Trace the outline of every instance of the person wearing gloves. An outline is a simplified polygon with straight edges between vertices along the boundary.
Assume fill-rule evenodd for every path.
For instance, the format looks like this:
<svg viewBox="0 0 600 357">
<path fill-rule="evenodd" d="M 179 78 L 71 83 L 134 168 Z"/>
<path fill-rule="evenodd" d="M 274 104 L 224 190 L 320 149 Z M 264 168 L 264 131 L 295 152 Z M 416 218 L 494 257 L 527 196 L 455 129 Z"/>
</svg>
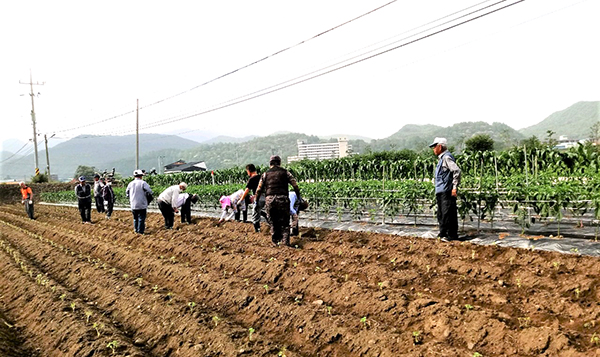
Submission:
<svg viewBox="0 0 600 357">
<path fill-rule="evenodd" d="M 180 210 L 181 218 L 181 223 L 183 224 L 188 223 L 186 224 L 191 224 L 191 205 L 198 202 L 199 198 L 197 194 L 189 195 L 188 193 L 184 193 L 179 195 L 177 206 Z"/>
<path fill-rule="evenodd" d="M 25 182 L 21 181 L 20 184 L 20 189 L 22 196 L 22 204 L 24 204 L 25 208 L 25 210 L 29 218 L 33 220 L 34 218 L 33 194 L 31 188 L 26 185 Z"/>
<path fill-rule="evenodd" d="M 79 180 L 79 184 L 75 188 L 75 192 L 78 199 L 78 207 L 80 212 L 81 218 L 83 223 L 91 224 L 91 207 L 92 203 L 91 196 L 92 194 L 90 185 L 86 183 L 85 177 L 81 176 L 78 180 Z"/>
<path fill-rule="evenodd" d="M 106 204 L 106 219 L 110 219 L 113 211 L 114 203 L 116 199 L 112 186 L 112 179 L 108 178 L 106 183 L 104 187 L 102 189 L 102 197 L 104 201 Z"/>
<path fill-rule="evenodd" d="M 173 229 L 174 221 L 174 214 L 180 212 L 178 208 L 182 205 L 178 205 L 180 193 L 186 190 L 187 186 L 186 182 L 182 182 L 178 185 L 174 185 L 169 187 L 162 192 L 157 199 L 157 203 L 160 210 L 164 218 L 165 224 L 165 229 Z"/>
<path fill-rule="evenodd" d="M 144 174 L 143 171 L 138 169 L 133 172 L 134 179 L 128 185 L 126 189 L 126 197 L 129 199 L 134 221 L 134 229 L 136 233 L 145 234 L 145 220 L 147 215 L 148 199 L 148 195 L 152 195 L 152 191 L 149 185 L 142 178 Z"/>
<path fill-rule="evenodd" d="M 101 213 L 105 212 L 104 204 L 104 200 L 102 194 L 102 190 L 105 185 L 103 178 L 102 180 L 99 174 L 95 174 L 94 177 L 94 184 L 93 188 L 94 192 L 94 196 L 97 212 Z"/>
<path fill-rule="evenodd" d="M 438 163 L 434 173 L 435 188 L 437 207 L 437 217 L 440 230 L 438 236 L 441 240 L 446 241 L 454 240 L 458 239 L 457 195 L 457 190 L 460 183 L 461 175 L 461 171 L 456 162 L 454 157 L 447 149 L 447 138 L 436 137 L 433 142 L 429 147 L 433 149 L 434 154 L 438 157 Z"/>
<path fill-rule="evenodd" d="M 257 198 L 263 193 L 266 195 L 265 202 L 265 209 L 268 220 L 272 226 L 272 242 L 278 246 L 281 242 L 286 246 L 290 246 L 290 212 L 289 185 L 292 186 L 299 201 L 301 197 L 299 188 L 295 178 L 289 171 L 281 167 L 281 158 L 275 155 L 271 157 L 269 163 L 270 169 L 262 174 L 256 193 Z"/>
<path fill-rule="evenodd" d="M 220 224 L 225 221 L 230 219 L 235 216 L 238 212 L 246 210 L 245 200 L 241 199 L 244 193 L 244 189 L 241 189 L 228 196 L 221 196 L 220 201 L 222 208 L 222 214 L 218 222 Z M 228 216 L 226 215 L 231 208 L 232 212 Z"/>
</svg>

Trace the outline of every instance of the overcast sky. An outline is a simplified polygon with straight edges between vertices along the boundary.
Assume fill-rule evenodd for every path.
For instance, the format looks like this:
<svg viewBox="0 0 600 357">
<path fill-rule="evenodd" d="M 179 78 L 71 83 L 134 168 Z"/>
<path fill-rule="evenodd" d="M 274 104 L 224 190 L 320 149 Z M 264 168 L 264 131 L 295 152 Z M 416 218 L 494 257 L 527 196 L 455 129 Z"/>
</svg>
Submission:
<svg viewBox="0 0 600 357">
<path fill-rule="evenodd" d="M 378 53 L 476 16 L 472 15 L 441 25 L 467 12 L 461 12 L 434 23 L 426 24 L 464 9 L 476 10 L 498 1 L 399 0 L 318 37 L 311 37 L 384 5 L 392 0 L 350 1 L 153 1 L 5 1 L 0 4 L 0 25 L 2 56 L 0 71 L 0 114 L 2 122 L 1 140 L 15 138 L 25 141 L 32 137 L 29 87 L 18 82 L 28 82 L 31 69 L 34 82 L 45 82 L 44 86 L 34 86 L 38 132 L 67 138 L 82 134 L 134 134 L 136 98 L 140 101 L 140 125 L 145 133 L 183 133 L 191 130 L 211 136 L 221 134 L 233 136 L 267 135 L 277 131 L 291 131 L 317 135 L 350 134 L 383 139 L 407 124 L 435 124 L 447 126 L 464 121 L 502 122 L 518 129 L 538 123 L 552 113 L 580 101 L 600 100 L 600 52 L 598 48 L 600 0 L 528 0 L 468 23 L 333 72 L 254 99 L 201 115 L 197 114 L 309 73 L 322 74 L 324 68 L 332 68 Z M 310 38 L 311 40 L 204 86 L 192 88 Z M 511 0 L 489 8 L 494 9 L 516 2 Z M 168 119 L 178 121 L 148 128 Z M 71 130 L 100 120 L 101 124 Z M 178 95 L 155 105 L 148 105 L 174 95 Z"/>
</svg>

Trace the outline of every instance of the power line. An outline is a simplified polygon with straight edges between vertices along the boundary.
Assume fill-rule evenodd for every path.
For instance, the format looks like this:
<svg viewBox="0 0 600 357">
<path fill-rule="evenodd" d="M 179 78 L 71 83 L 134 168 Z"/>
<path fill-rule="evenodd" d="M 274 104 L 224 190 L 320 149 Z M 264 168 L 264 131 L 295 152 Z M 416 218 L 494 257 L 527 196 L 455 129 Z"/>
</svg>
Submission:
<svg viewBox="0 0 600 357">
<path fill-rule="evenodd" d="M 17 151 L 7 158 L 1 161 L 0 160 L 0 164 L 5 162 L 9 160 L 13 157 L 15 156 L 23 149 L 29 144 L 29 141 L 28 141 L 18 150 Z"/>
<path fill-rule="evenodd" d="M 473 21 L 507 8 L 525 1 L 526 0 L 520 0 L 513 3 L 494 9 L 482 14 L 420 37 L 410 41 L 357 60 L 323 72 L 322 71 L 341 64 L 349 60 L 357 58 L 389 46 L 390 44 L 378 48 L 365 53 L 324 68 L 263 89 L 219 104 L 216 107 L 176 119 L 165 119 L 143 126 L 142 129 L 147 129 L 191 118 L 225 108 L 273 93 L 281 90 L 325 75 L 379 56 L 420 41 Z M 448 24 L 466 16 L 471 15 L 482 10 L 499 4 L 508 0 L 502 0 L 493 4 L 446 22 L 443 24 Z M 432 28 L 420 32 L 420 34 L 441 26 L 437 25 Z M 410 38 L 416 36 L 414 35 L 407 37 Z M 403 40 L 393 42 L 396 43 Z M 314 73 L 321 72 L 317 74 Z"/>
<path fill-rule="evenodd" d="M 204 86 L 228 76 L 278 55 L 284 52 L 301 45 L 352 22 L 370 14 L 391 4 L 398 0 L 393 0 L 385 4 L 367 12 L 361 15 L 329 29 L 291 46 L 277 51 L 272 54 L 231 71 L 184 91 L 156 101 L 138 108 L 141 110 L 147 108 L 187 93 Z M 132 110 L 125 113 L 91 123 L 72 128 L 55 131 L 53 133 L 57 133 L 76 130 L 99 124 L 105 122 L 116 119 L 135 112 L 137 110 Z"/>
</svg>

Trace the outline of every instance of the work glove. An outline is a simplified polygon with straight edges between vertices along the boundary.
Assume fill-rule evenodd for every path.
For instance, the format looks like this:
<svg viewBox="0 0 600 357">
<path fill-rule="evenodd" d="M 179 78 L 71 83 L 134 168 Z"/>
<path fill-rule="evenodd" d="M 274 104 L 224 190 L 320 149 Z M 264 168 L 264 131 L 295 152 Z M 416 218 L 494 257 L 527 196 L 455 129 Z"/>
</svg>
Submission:
<svg viewBox="0 0 600 357">
<path fill-rule="evenodd" d="M 29 200 L 29 204 L 33 204 L 33 201 L 31 200 Z"/>
</svg>

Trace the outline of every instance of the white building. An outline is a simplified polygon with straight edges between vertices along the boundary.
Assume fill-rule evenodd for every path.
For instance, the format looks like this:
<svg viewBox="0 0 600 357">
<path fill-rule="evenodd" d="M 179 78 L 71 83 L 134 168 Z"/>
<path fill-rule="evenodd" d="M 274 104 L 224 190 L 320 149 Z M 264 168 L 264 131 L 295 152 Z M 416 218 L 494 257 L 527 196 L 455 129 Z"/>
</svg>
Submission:
<svg viewBox="0 0 600 357">
<path fill-rule="evenodd" d="M 347 157 L 351 151 L 352 147 L 348 142 L 347 138 L 338 138 L 337 143 L 309 144 L 304 143 L 301 139 L 297 141 L 298 149 L 298 156 L 292 156 L 288 157 L 288 163 L 299 161 L 304 159 L 317 160 Z"/>
</svg>

